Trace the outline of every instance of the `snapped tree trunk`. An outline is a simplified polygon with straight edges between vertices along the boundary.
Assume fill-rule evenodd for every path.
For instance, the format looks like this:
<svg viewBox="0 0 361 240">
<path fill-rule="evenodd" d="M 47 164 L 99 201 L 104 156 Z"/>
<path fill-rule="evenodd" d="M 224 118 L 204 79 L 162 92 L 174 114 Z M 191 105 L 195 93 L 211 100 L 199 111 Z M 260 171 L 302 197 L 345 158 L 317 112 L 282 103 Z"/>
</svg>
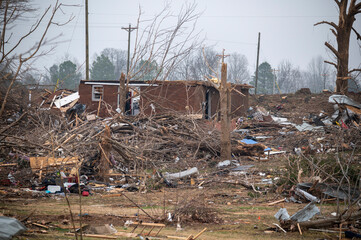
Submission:
<svg viewBox="0 0 361 240">
<path fill-rule="evenodd" d="M 356 35 L 358 40 L 361 40 L 361 36 L 360 35 L 353 26 L 353 24 L 356 20 L 355 16 L 361 12 L 361 3 L 356 3 L 356 0 L 351 0 L 349 3 L 349 0 L 334 0 L 339 8 L 339 21 L 337 26 L 334 22 L 323 21 L 315 24 L 315 25 L 324 24 L 330 25 L 332 33 L 336 36 L 337 45 L 337 49 L 327 42 L 325 42 L 326 47 L 330 49 L 335 56 L 337 61 L 336 62 L 324 61 L 336 67 L 337 71 L 336 88 L 336 92 L 346 93 L 348 90 L 348 79 L 350 78 L 349 73 L 356 71 L 361 71 L 361 69 L 357 69 L 349 70 L 349 45 L 351 33 L 352 30 Z"/>
<path fill-rule="evenodd" d="M 125 114 L 126 96 L 126 89 L 125 74 L 123 73 L 122 72 L 120 77 L 119 84 L 119 106 L 121 113 Z"/>
<path fill-rule="evenodd" d="M 227 65 L 226 63 L 222 63 L 221 74 L 221 83 L 220 90 L 221 116 L 221 132 L 222 130 L 221 137 L 221 159 L 224 160 L 230 160 L 231 158 L 231 149 L 230 126 L 230 109 L 231 103 L 230 92 L 229 87 L 227 83 Z"/>
<path fill-rule="evenodd" d="M 349 47 L 350 37 L 353 23 L 356 17 L 347 15 L 347 0 L 343 0 L 340 5 L 340 9 L 338 29 L 336 38 L 338 47 L 337 53 L 338 51 L 339 56 L 336 55 L 337 59 L 337 71 L 336 90 L 337 92 L 346 93 L 348 89 L 348 81 L 346 77 L 348 77 L 348 73 L 349 69 L 348 70 L 349 54 Z"/>
</svg>

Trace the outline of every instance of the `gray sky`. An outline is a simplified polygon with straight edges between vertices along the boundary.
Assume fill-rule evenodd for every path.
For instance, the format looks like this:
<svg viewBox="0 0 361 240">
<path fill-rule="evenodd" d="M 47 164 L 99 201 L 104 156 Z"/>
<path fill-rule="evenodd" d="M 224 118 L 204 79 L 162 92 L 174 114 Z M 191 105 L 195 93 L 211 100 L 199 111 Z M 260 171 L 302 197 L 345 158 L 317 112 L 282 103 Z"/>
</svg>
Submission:
<svg viewBox="0 0 361 240">
<path fill-rule="evenodd" d="M 196 0 L 198 12 L 203 12 L 197 23 L 197 29 L 206 38 L 205 45 L 215 45 L 215 49 L 220 52 L 224 48 L 227 54 L 234 52 L 239 52 L 248 58 L 250 74 L 254 72 L 256 63 L 257 43 L 258 32 L 261 32 L 261 41 L 260 62 L 267 61 L 275 68 L 283 60 L 288 60 L 305 71 L 312 57 L 320 55 L 329 60 L 334 58 L 324 45 L 325 40 L 335 44 L 335 39 L 327 25 L 312 26 L 314 23 L 324 20 L 338 22 L 338 13 L 335 2 L 331 0 L 224 0 Z M 165 0 L 89 0 L 90 48 L 90 65 L 95 54 L 106 48 L 114 48 L 127 49 L 127 32 L 121 29 L 129 24 L 135 25 L 140 5 L 145 17 L 149 18 L 162 9 L 165 4 Z M 52 27 L 49 33 L 48 38 L 63 34 L 57 40 L 56 48 L 51 55 L 41 58 L 36 64 L 39 68 L 48 67 L 55 63 L 60 63 L 67 54 L 71 60 L 75 58 L 79 64 L 83 64 L 85 60 L 85 25 L 84 8 L 85 0 L 61 1 L 70 4 L 79 4 L 81 7 L 70 7 L 64 8 L 64 12 L 57 15 L 57 20 L 63 20 L 72 13 L 75 17 L 72 22 L 62 27 Z M 350 47 L 350 68 L 358 67 L 361 62 L 361 51 L 357 44 L 355 36 L 352 32 Z M 168 2 L 172 5 L 172 10 L 176 15 L 185 1 L 174 0 Z M 42 9 L 55 1 L 35 0 Z M 30 23 L 26 22 L 17 26 L 17 31 L 24 31 L 30 27 Z M 358 14 L 354 28 L 361 32 L 361 14 Z M 30 40 L 34 40 L 37 36 L 33 36 Z"/>
</svg>

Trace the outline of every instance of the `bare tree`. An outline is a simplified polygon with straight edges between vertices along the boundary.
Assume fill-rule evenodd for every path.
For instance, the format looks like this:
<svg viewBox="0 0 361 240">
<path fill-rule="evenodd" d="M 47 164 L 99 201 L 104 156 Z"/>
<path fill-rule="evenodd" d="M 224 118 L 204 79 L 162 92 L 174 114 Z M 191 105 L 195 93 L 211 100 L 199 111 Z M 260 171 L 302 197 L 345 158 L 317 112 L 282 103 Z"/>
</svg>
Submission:
<svg viewBox="0 0 361 240">
<path fill-rule="evenodd" d="M 328 79 L 331 75 L 331 72 L 328 66 L 324 61 L 324 60 L 321 56 L 317 56 L 319 57 L 312 58 L 311 62 L 308 65 L 308 71 L 306 75 L 306 79 L 307 85 L 313 93 L 314 92 L 320 92 L 324 89 L 331 88 L 332 84 L 329 84 Z"/>
<path fill-rule="evenodd" d="M 3 17 L 0 22 L 1 24 L 0 51 L 0 74 L 2 83 L 7 82 L 7 89 L 5 93 L 1 98 L 2 104 L 1 102 L 0 117 L 4 113 L 5 107 L 11 91 L 14 84 L 25 71 L 30 68 L 31 62 L 38 57 L 48 53 L 52 49 L 42 50 L 43 46 L 49 43 L 45 38 L 51 25 L 57 25 L 59 26 L 71 21 L 72 17 L 64 23 L 55 22 L 54 17 L 63 5 L 57 1 L 54 4 L 52 8 L 51 4 L 38 19 L 33 24 L 28 31 L 21 33 L 18 39 L 15 37 L 20 34 L 13 29 L 14 25 L 28 16 L 29 13 L 35 10 L 29 6 L 27 0 L 18 1 L 4 0 L 0 2 L 0 10 Z M 22 45 L 29 44 L 30 39 L 34 32 L 42 32 L 39 40 L 33 43 L 33 46 L 24 51 L 19 54 L 19 49 L 21 49 Z M 44 28 L 40 25 L 45 22 L 46 24 Z"/>
<path fill-rule="evenodd" d="M 283 94 L 284 93 L 289 93 L 297 91 L 301 86 L 303 82 L 302 76 L 300 71 L 298 67 L 294 67 L 292 63 L 287 60 L 283 60 L 278 66 L 278 70 L 277 76 L 278 84 Z"/>
<path fill-rule="evenodd" d="M 185 4 L 182 8 L 178 16 L 175 17 L 171 11 L 168 5 L 157 15 L 152 19 L 148 20 L 141 20 L 141 13 L 138 19 L 135 44 L 130 66 L 129 80 L 135 78 L 139 72 L 147 73 L 147 70 L 151 71 L 154 69 L 147 69 L 151 63 L 155 61 L 158 66 L 158 72 L 154 79 L 161 80 L 167 79 L 169 74 L 181 60 L 183 60 L 198 44 L 198 35 L 195 31 L 195 25 L 200 14 L 196 13 L 196 5 L 194 4 Z M 169 22 L 174 22 L 173 26 L 168 26 Z M 139 62 L 143 62 L 143 65 L 139 66 Z M 147 23 L 149 25 L 142 26 Z"/>
<path fill-rule="evenodd" d="M 361 2 L 356 3 L 357 0 L 334 0 L 338 7 L 339 11 L 339 21 L 337 26 L 334 22 L 322 21 L 315 24 L 315 26 L 321 24 L 326 24 L 332 26 L 331 31 L 336 37 L 337 45 L 337 49 L 328 42 L 325 42 L 326 47 L 334 54 L 336 58 L 336 62 L 324 61 L 334 66 L 335 66 L 337 70 L 336 91 L 344 93 L 348 91 L 348 84 L 349 74 L 356 71 L 361 71 L 361 69 L 355 69 L 349 70 L 349 45 L 351 33 L 352 30 L 356 35 L 358 40 L 361 40 L 361 36 L 356 30 L 353 26 L 354 21 L 355 22 L 357 14 L 361 13 Z"/>
<path fill-rule="evenodd" d="M 115 68 L 115 72 L 114 73 L 117 79 L 119 79 L 121 72 L 126 72 L 127 60 L 127 52 L 124 50 L 117 49 L 113 48 L 107 48 L 103 50 L 102 51 L 100 54 L 106 56 L 111 61 Z"/>
<path fill-rule="evenodd" d="M 227 60 L 229 61 L 227 61 L 229 65 L 228 77 L 230 81 L 230 82 L 239 83 L 245 83 L 250 80 L 250 75 L 248 69 L 248 62 L 246 56 L 243 55 L 239 53 L 233 52 L 235 53 L 231 53 Z"/>
<path fill-rule="evenodd" d="M 219 58 L 215 55 L 217 55 L 217 52 L 211 47 L 205 47 L 207 48 L 199 49 L 193 58 L 193 60 L 190 66 L 191 79 L 196 80 L 200 80 L 204 79 L 204 76 L 211 75 L 213 74 L 210 68 L 215 69 L 218 71 L 219 67 Z M 207 64 L 205 62 L 206 60 Z"/>
<path fill-rule="evenodd" d="M 195 49 L 173 70 L 172 75 L 172 79 L 195 80 L 204 80 L 205 78 L 204 76 L 214 75 L 210 68 L 218 70 L 220 66 L 219 57 L 216 56 L 217 52 L 211 47 L 202 47 Z"/>
<path fill-rule="evenodd" d="M 180 63 L 184 60 L 199 43 L 199 35 L 195 30 L 195 26 L 200 14 L 196 12 L 196 4 L 185 4 L 176 17 L 171 11 L 169 5 L 165 6 L 163 10 L 152 19 L 143 20 L 141 10 L 138 18 L 137 25 L 134 48 L 131 59 L 129 72 L 125 83 L 126 87 L 119 87 L 128 91 L 129 80 L 143 80 L 145 75 L 152 71 L 152 78 L 147 81 L 163 80 L 168 79 L 169 75 L 176 67 Z M 120 104 L 125 105 L 126 99 L 121 99 Z M 125 96 L 121 92 L 119 96 Z"/>
</svg>

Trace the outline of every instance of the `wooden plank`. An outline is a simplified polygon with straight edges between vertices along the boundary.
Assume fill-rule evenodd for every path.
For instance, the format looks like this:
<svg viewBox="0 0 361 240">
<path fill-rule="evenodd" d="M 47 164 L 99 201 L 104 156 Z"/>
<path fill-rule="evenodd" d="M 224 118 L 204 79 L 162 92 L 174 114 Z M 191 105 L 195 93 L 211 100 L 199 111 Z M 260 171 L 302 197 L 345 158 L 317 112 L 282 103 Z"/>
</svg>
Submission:
<svg viewBox="0 0 361 240">
<path fill-rule="evenodd" d="M 133 225 L 138 225 L 145 226 L 160 227 L 165 227 L 165 224 L 157 223 L 146 223 L 142 222 L 142 223 L 137 222 L 133 222 L 133 223 L 130 224 Z"/>
<path fill-rule="evenodd" d="M 361 115 L 361 110 L 355 107 L 348 105 L 346 105 L 346 108 L 357 114 Z"/>
<path fill-rule="evenodd" d="M 198 237 L 204 233 L 207 229 L 208 228 L 204 228 L 203 230 L 193 237 L 193 240 L 197 239 Z"/>
<path fill-rule="evenodd" d="M 300 235 L 303 235 L 299 224 L 298 222 L 297 225 Z"/>
<path fill-rule="evenodd" d="M 105 196 L 105 198 L 112 197 L 119 197 L 124 195 L 122 194 L 109 194 L 101 196 L 104 198 Z M 124 192 L 124 189 L 123 190 Z"/>
<path fill-rule="evenodd" d="M 17 163 L 10 163 L 6 164 L 0 164 L 0 167 L 4 167 L 17 166 Z"/>
<path fill-rule="evenodd" d="M 45 89 L 43 90 L 50 94 L 52 94 L 52 92 L 47 89 Z"/>
<path fill-rule="evenodd" d="M 346 76 L 348 77 L 337 77 L 337 79 L 341 80 L 345 80 L 352 79 L 352 77 L 350 76 Z"/>
<path fill-rule="evenodd" d="M 87 237 L 99 238 L 104 239 L 117 239 L 117 237 L 115 236 L 106 235 L 90 234 L 82 234 L 82 236 Z M 70 236 L 75 236 L 75 234 L 73 233 L 65 233 L 65 235 Z M 79 233 L 78 235 L 80 235 Z"/>
<path fill-rule="evenodd" d="M 284 202 L 286 199 L 280 199 L 282 200 L 278 200 L 267 204 L 268 206 L 272 206 L 276 204 Z"/>
<path fill-rule="evenodd" d="M 165 236 L 168 238 L 173 239 L 178 239 L 185 240 L 188 238 L 184 237 L 172 236 Z"/>
<path fill-rule="evenodd" d="M 193 240 L 193 235 L 189 235 L 186 239 L 187 240 Z"/>
<path fill-rule="evenodd" d="M 49 227 L 41 224 L 36 223 L 32 223 L 32 225 L 42 228 L 47 229 L 49 229 Z"/>
<path fill-rule="evenodd" d="M 134 233 L 120 232 L 116 232 L 118 233 L 113 234 L 117 236 L 132 237 L 133 238 L 138 236 L 138 234 Z"/>
<path fill-rule="evenodd" d="M 68 157 L 62 158 L 44 157 L 30 157 L 30 165 L 33 171 L 35 171 L 45 169 L 48 167 L 53 167 L 57 166 L 74 164 L 78 163 L 79 160 L 78 157 Z"/>
</svg>

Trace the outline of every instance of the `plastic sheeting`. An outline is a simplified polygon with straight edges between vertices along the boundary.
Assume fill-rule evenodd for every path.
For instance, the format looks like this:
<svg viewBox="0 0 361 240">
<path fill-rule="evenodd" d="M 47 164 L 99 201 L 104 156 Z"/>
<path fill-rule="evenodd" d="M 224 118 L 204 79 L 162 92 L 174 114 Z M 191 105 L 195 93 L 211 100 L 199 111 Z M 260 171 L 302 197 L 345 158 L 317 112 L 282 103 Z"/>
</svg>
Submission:
<svg viewBox="0 0 361 240">
<path fill-rule="evenodd" d="M 195 167 L 192 168 L 188 170 L 177 173 L 169 174 L 170 173 L 165 173 L 164 176 L 167 180 L 178 179 L 185 177 L 186 177 L 190 176 L 194 174 L 198 174 L 199 173 L 197 168 Z"/>
<path fill-rule="evenodd" d="M 361 104 L 351 99 L 344 95 L 333 95 L 329 97 L 329 102 L 335 104 L 336 104 L 336 102 L 340 104 L 344 104 L 356 107 L 357 108 L 361 108 Z"/>
<path fill-rule="evenodd" d="M 13 236 L 18 235 L 26 231 L 27 229 L 21 222 L 14 218 L 4 217 L 5 216 L 0 216 L 0 240 L 4 240 L 11 239 Z"/>
</svg>

